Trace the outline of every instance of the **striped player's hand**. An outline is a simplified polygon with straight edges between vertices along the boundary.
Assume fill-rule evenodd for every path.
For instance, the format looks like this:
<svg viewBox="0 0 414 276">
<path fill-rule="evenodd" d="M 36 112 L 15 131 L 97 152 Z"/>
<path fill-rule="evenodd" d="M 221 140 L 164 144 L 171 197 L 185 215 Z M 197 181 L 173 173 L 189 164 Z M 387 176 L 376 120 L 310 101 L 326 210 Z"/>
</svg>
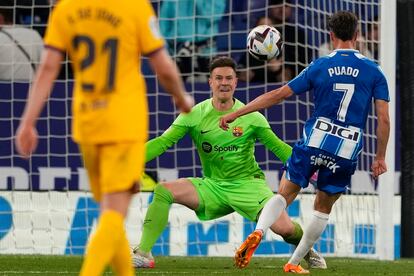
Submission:
<svg viewBox="0 0 414 276">
<path fill-rule="evenodd" d="M 376 179 L 378 178 L 378 176 L 386 172 L 387 170 L 387 166 L 384 159 L 375 159 L 371 167 L 373 178 Z"/>
<path fill-rule="evenodd" d="M 238 117 L 238 115 L 234 112 L 227 114 L 221 117 L 220 120 L 219 125 L 222 129 L 227 131 L 229 128 L 229 123 L 231 123 L 237 119 Z"/>
</svg>

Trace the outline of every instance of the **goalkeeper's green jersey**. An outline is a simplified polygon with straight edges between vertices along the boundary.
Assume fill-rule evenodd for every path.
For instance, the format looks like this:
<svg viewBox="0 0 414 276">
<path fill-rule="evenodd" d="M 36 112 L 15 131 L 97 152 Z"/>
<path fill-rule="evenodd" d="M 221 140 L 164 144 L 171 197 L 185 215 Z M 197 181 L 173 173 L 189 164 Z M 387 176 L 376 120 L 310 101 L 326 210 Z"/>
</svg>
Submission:
<svg viewBox="0 0 414 276">
<path fill-rule="evenodd" d="M 232 109 L 224 112 L 218 111 L 213 106 L 212 99 L 208 99 L 194 106 L 191 112 L 187 114 L 180 114 L 169 128 L 160 136 L 147 142 L 146 145 L 146 160 L 147 162 L 160 155 L 177 142 L 187 133 L 189 133 L 197 149 L 201 162 L 204 176 L 218 180 L 229 180 L 251 178 L 264 178 L 264 174 L 255 159 L 254 153 L 256 138 L 262 143 L 279 158 L 282 162 L 286 162 L 291 154 L 291 147 L 279 139 L 272 130 L 266 118 L 259 112 L 250 113 L 237 119 L 230 125 L 230 129 L 226 132 L 219 127 L 219 118 L 226 114 L 241 108 L 244 104 L 236 99 Z"/>
</svg>

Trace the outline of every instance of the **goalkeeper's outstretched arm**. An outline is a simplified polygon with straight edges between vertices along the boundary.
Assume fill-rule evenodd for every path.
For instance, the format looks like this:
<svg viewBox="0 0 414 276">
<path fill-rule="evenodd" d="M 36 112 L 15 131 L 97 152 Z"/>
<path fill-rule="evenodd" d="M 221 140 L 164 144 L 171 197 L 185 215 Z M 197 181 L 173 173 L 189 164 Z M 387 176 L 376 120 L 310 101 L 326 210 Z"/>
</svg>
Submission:
<svg viewBox="0 0 414 276">
<path fill-rule="evenodd" d="M 292 147 L 283 141 L 269 128 L 262 128 L 256 132 L 259 140 L 265 147 L 274 153 L 277 158 L 279 158 L 284 164 L 288 160 L 292 153 Z"/>
<path fill-rule="evenodd" d="M 173 124 L 160 136 L 150 140 L 145 144 L 146 148 L 146 157 L 145 162 L 148 162 L 164 153 L 168 149 L 179 141 L 188 131 L 187 127 L 175 125 Z"/>
</svg>

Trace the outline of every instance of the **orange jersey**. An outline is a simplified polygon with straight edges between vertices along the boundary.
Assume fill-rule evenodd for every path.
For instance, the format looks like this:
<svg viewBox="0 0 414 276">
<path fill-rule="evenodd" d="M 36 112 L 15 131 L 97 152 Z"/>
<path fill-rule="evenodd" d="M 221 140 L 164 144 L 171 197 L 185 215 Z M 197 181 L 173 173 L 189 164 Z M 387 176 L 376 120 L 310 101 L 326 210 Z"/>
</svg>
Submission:
<svg viewBox="0 0 414 276">
<path fill-rule="evenodd" d="M 73 134 L 75 141 L 85 143 L 107 143 L 125 141 L 147 140 L 147 104 L 145 83 L 140 70 L 140 56 L 150 54 L 164 47 L 164 42 L 158 30 L 157 21 L 150 3 L 146 0 L 60 0 L 54 9 L 50 17 L 45 38 L 45 45 L 63 52 L 67 51 L 73 63 L 75 79 L 73 103 Z"/>
</svg>

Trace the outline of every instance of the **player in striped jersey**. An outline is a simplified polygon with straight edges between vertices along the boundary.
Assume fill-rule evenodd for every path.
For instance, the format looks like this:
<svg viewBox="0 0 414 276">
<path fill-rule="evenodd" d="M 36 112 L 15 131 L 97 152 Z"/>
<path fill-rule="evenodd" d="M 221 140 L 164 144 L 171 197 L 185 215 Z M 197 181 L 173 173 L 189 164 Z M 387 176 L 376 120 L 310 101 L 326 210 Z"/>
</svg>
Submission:
<svg viewBox="0 0 414 276">
<path fill-rule="evenodd" d="M 314 216 L 299 245 L 284 268 L 284 272 L 310 273 L 298 264 L 325 229 L 331 210 L 335 202 L 346 189 L 356 168 L 357 160 L 363 145 L 363 132 L 372 100 L 374 100 L 377 119 L 377 152 L 371 168 L 374 179 L 386 171 L 385 155 L 389 134 L 389 119 L 388 108 L 389 96 L 387 83 L 384 75 L 379 66 L 355 50 L 358 22 L 356 15 L 346 11 L 341 11 L 334 14 L 329 21 L 330 35 L 335 49 L 332 53 L 313 62 L 294 79 L 279 89 L 265 93 L 234 113 L 226 115 L 221 118 L 220 124 L 223 129 L 228 129 L 230 123 L 240 116 L 277 104 L 292 95 L 303 93 L 310 90 L 314 91 L 315 110 L 305 124 L 302 139 L 295 144 L 278 192 L 265 206 L 258 222 L 256 229 L 242 245 L 239 251 L 252 251 L 252 241 L 256 241 L 280 215 L 283 210 L 295 199 L 301 188 L 306 187 L 313 173 L 318 170 L 317 191 L 314 206 Z"/>
</svg>

